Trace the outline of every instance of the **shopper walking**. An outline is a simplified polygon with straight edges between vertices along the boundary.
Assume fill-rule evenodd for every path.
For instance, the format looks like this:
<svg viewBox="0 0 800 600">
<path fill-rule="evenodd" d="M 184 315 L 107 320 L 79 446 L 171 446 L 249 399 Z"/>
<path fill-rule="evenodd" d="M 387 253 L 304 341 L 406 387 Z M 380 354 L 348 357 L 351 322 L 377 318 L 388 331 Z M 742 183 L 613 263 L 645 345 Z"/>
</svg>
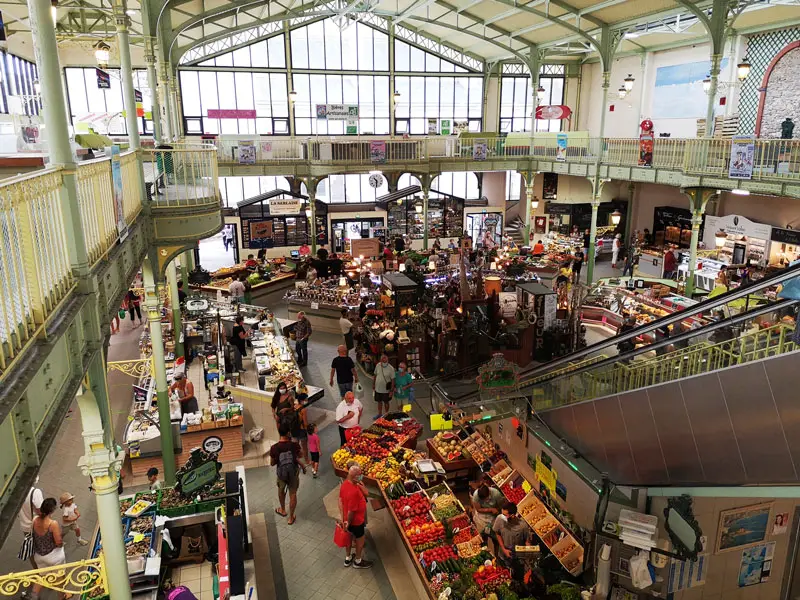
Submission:
<svg viewBox="0 0 800 600">
<path fill-rule="evenodd" d="M 40 507 L 40 514 L 34 517 L 32 524 L 32 535 L 36 568 L 40 569 L 65 564 L 66 560 L 63 544 L 61 529 L 57 521 L 52 518 L 57 506 L 56 498 L 45 498 Z M 37 600 L 43 586 L 34 583 L 32 598 Z M 60 593 L 59 598 L 63 599 L 68 596 L 64 593 Z"/>
<path fill-rule="evenodd" d="M 296 337 L 296 350 L 298 362 L 298 366 L 302 367 L 307 365 L 308 361 L 308 341 L 312 332 L 312 327 L 304 312 L 297 312 L 297 321 L 294 328 L 294 332 Z"/>
<path fill-rule="evenodd" d="M 243 367 L 243 358 L 247 356 L 246 349 L 246 342 L 248 335 L 244 327 L 244 317 L 240 315 L 235 318 L 235 325 L 232 331 L 232 338 L 230 342 L 233 346 L 235 350 L 235 367 L 238 372 L 247 372 Z"/>
<path fill-rule="evenodd" d="M 583 252 L 585 256 L 588 260 L 589 254 L 589 250 L 591 238 L 590 229 L 585 229 L 582 242 L 583 248 Z"/>
<path fill-rule="evenodd" d="M 363 478 L 361 467 L 356 463 L 349 466 L 347 478 L 341 483 L 339 498 L 339 506 L 342 527 L 351 534 L 350 543 L 346 549 L 346 556 L 343 564 L 348 568 L 352 564 L 354 568 L 367 569 L 373 567 L 373 562 L 363 558 L 363 553 L 365 542 L 367 499 L 368 492 L 362 480 Z"/>
<path fill-rule="evenodd" d="M 384 353 L 381 358 L 375 369 L 374 394 L 374 399 L 377 404 L 377 418 L 389 412 L 390 408 L 390 400 L 394 385 L 396 372 L 393 366 L 389 363 L 388 356 Z"/>
<path fill-rule="evenodd" d="M 308 447 L 310 454 L 310 460 L 312 468 L 313 477 L 317 479 L 320 459 L 320 440 L 316 428 L 316 424 L 310 423 L 307 430 L 308 435 L 307 439 Z"/>
<path fill-rule="evenodd" d="M 245 295 L 246 289 L 244 282 L 246 278 L 245 276 L 242 276 L 238 279 L 234 279 L 229 286 L 230 301 L 236 303 L 241 303 L 243 300 Z"/>
<path fill-rule="evenodd" d="M 347 442 L 346 430 L 359 426 L 360 421 L 363 411 L 363 407 L 360 401 L 356 398 L 352 392 L 346 392 L 342 400 L 337 406 L 335 414 L 336 420 L 339 427 L 340 438 L 341 446 Z"/>
<path fill-rule="evenodd" d="M 402 410 L 403 405 L 412 401 L 413 389 L 413 379 L 411 375 L 407 370 L 407 366 L 405 362 L 400 362 L 395 376 L 393 394 L 398 403 L 398 410 Z"/>
<path fill-rule="evenodd" d="M 275 509 L 276 515 L 287 516 L 285 499 L 287 491 L 289 495 L 289 514 L 288 525 L 292 525 L 296 520 L 295 512 L 297 503 L 297 491 L 299 487 L 299 472 L 300 468 L 305 473 L 306 469 L 299 460 L 301 450 L 300 445 L 295 442 L 291 441 L 289 428 L 283 426 L 279 429 L 280 441 L 272 445 L 269 451 L 271 465 L 277 467 L 276 476 L 280 509 Z"/>
<path fill-rule="evenodd" d="M 574 283 L 579 284 L 580 282 L 582 266 L 585 259 L 585 255 L 582 250 L 578 250 L 575 254 L 572 269 L 573 274 L 573 278 Z"/>
<path fill-rule="evenodd" d="M 339 324 L 343 335 L 346 348 L 348 352 L 354 348 L 354 343 L 353 324 L 347 317 L 349 312 L 347 308 L 341 308 L 341 316 L 339 320 Z"/>
<path fill-rule="evenodd" d="M 340 345 L 338 348 L 338 356 L 334 358 L 331 364 L 330 379 L 329 383 L 332 387 L 335 374 L 340 396 L 344 397 L 346 392 L 352 392 L 354 383 L 358 383 L 358 377 L 354 361 L 349 357 L 346 345 Z"/>
<path fill-rule="evenodd" d="M 81 516 L 77 505 L 74 501 L 74 495 L 68 492 L 63 492 L 59 499 L 59 503 L 62 509 L 62 536 L 72 530 L 76 535 L 78 544 L 84 546 L 88 544 L 87 540 L 82 538 L 80 528 L 78 521 Z"/>
<path fill-rule="evenodd" d="M 32 524 L 33 518 L 40 514 L 40 508 L 44 500 L 43 491 L 36 487 L 40 477 L 37 476 L 34 483 L 34 487 L 31 488 L 18 514 L 17 521 L 25 539 L 20 552 L 19 557 L 24 560 L 29 560 L 33 569 L 37 568 L 36 564 L 33 557 L 33 550 L 30 542 L 30 538 L 32 534 Z"/>
<path fill-rule="evenodd" d="M 126 296 L 126 301 L 132 326 L 135 326 L 135 315 L 139 320 L 141 326 L 144 322 L 142 316 L 140 305 L 141 303 L 141 298 L 137 292 L 132 288 L 130 288 Z"/>
</svg>

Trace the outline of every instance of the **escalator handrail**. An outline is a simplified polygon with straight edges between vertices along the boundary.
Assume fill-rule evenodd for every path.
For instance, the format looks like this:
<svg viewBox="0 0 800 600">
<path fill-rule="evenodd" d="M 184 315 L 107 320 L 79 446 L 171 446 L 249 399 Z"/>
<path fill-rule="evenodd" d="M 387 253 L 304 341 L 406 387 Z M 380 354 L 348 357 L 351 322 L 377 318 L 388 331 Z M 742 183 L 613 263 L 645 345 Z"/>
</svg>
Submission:
<svg viewBox="0 0 800 600">
<path fill-rule="evenodd" d="M 698 335 L 705 335 L 722 328 L 733 325 L 788 307 L 798 302 L 792 299 L 783 299 L 774 303 L 756 308 L 742 314 L 710 324 L 702 328 L 685 332 L 677 336 L 664 339 L 638 348 L 621 356 L 628 361 L 646 353 L 662 347 L 685 341 L 690 341 Z M 567 373 L 562 373 L 550 379 L 546 379 L 532 383 L 521 382 L 520 388 L 532 385 L 537 385 L 556 378 L 576 375 L 597 368 L 602 368 L 614 364 L 620 360 L 620 355 L 616 355 L 590 365 L 585 365 Z"/>
<path fill-rule="evenodd" d="M 749 285 L 729 290 L 711 299 L 704 300 L 692 306 L 641 325 L 621 335 L 614 336 L 608 339 L 588 346 L 580 350 L 522 371 L 520 375 L 520 379 L 528 379 L 585 357 L 610 346 L 614 346 L 625 341 L 632 340 L 646 332 L 654 330 L 662 326 L 669 325 L 685 320 L 689 316 L 708 311 L 724 306 L 730 302 L 750 295 L 759 290 L 776 285 L 800 275 L 800 263 L 773 274 Z M 452 401 L 457 401 L 477 392 L 475 390 L 454 398 L 440 387 L 440 383 L 436 383 L 433 387 L 438 394 Z M 651 344 L 646 347 L 652 349 L 655 345 Z"/>
</svg>

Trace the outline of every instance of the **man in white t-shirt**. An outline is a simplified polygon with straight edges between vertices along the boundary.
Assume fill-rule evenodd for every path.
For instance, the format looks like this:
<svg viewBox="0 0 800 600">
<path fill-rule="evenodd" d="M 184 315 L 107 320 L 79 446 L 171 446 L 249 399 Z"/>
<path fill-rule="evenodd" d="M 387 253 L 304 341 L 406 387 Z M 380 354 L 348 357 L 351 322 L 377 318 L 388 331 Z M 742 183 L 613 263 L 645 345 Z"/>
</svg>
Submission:
<svg viewBox="0 0 800 600">
<path fill-rule="evenodd" d="M 349 312 L 347 308 L 341 308 L 341 316 L 339 320 L 340 329 L 344 338 L 346 348 L 348 353 L 354 346 L 353 324 L 347 317 Z"/>
<path fill-rule="evenodd" d="M 360 421 L 363 410 L 363 407 L 359 400 L 355 398 L 353 392 L 349 391 L 345 393 L 341 402 L 337 405 L 336 412 L 336 420 L 339 427 L 341 445 L 344 445 L 347 441 L 345 433 L 347 429 L 359 426 Z"/>
<path fill-rule="evenodd" d="M 18 523 L 24 536 L 32 532 L 32 523 L 33 517 L 39 514 L 39 510 L 44 500 L 43 492 L 35 486 L 31 489 L 26 497 L 21 509 L 18 514 Z M 34 570 L 38 568 L 32 555 L 29 560 Z M 34 483 L 38 483 L 38 475 Z M 33 509 L 33 514 L 31 511 L 31 505 Z"/>
</svg>

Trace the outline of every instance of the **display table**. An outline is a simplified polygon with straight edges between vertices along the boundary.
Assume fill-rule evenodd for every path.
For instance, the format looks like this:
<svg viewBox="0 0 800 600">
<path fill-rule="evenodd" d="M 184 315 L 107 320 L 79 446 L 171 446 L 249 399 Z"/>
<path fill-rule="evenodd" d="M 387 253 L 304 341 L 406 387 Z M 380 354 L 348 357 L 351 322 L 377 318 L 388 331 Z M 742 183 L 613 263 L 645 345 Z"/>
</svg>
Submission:
<svg viewBox="0 0 800 600">
<path fill-rule="evenodd" d="M 282 290 L 287 289 L 293 286 L 296 279 L 296 273 L 284 273 L 273 276 L 269 281 L 265 281 L 252 286 L 251 293 L 251 303 L 255 305 L 260 306 L 257 301 L 265 299 L 269 295 Z M 198 290 L 206 296 L 217 298 L 219 292 L 221 292 L 222 297 L 226 299 L 230 296 L 229 288 L 229 284 L 217 286 L 212 285 L 198 286 L 191 286 L 195 289 Z"/>
<path fill-rule="evenodd" d="M 342 306 L 335 306 L 325 303 L 319 303 L 298 299 L 292 299 L 287 302 L 287 315 L 290 319 L 294 319 L 299 311 L 304 312 L 311 323 L 313 331 L 322 331 L 332 333 L 341 334 L 341 329 L 339 323 Z"/>
<path fill-rule="evenodd" d="M 181 446 L 179 452 L 176 448 L 175 459 L 176 467 L 186 462 L 192 449 L 202 446 L 203 441 L 210 436 L 220 437 L 224 445 L 219 453 L 219 459 L 223 464 L 241 461 L 244 455 L 243 450 L 244 439 L 243 434 L 243 423 L 237 425 L 222 427 L 213 427 L 196 431 L 182 431 L 179 436 Z M 130 459 L 133 476 L 145 475 L 150 467 L 162 468 L 163 459 L 160 450 L 156 453 L 143 453 L 138 457 Z M 158 439 L 158 435 L 153 439 Z"/>
</svg>

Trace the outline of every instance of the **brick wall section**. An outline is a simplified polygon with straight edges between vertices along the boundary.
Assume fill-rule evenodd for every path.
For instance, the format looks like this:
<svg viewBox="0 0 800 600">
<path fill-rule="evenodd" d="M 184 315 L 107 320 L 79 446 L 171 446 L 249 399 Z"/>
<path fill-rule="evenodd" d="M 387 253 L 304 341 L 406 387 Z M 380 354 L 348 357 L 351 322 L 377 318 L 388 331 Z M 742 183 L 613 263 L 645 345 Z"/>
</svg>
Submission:
<svg viewBox="0 0 800 600">
<path fill-rule="evenodd" d="M 219 457 L 223 465 L 230 463 L 240 463 L 243 458 L 243 452 L 242 425 L 239 426 L 198 431 L 181 434 L 182 446 L 182 452 L 175 457 L 176 468 L 182 467 L 188 459 L 192 449 L 201 446 L 204 439 L 212 435 L 221 438 L 223 442 L 223 447 Z M 161 455 L 152 457 L 131 459 L 132 473 L 134 477 L 146 475 L 148 469 L 155 466 L 163 474 L 163 463 Z"/>
</svg>

